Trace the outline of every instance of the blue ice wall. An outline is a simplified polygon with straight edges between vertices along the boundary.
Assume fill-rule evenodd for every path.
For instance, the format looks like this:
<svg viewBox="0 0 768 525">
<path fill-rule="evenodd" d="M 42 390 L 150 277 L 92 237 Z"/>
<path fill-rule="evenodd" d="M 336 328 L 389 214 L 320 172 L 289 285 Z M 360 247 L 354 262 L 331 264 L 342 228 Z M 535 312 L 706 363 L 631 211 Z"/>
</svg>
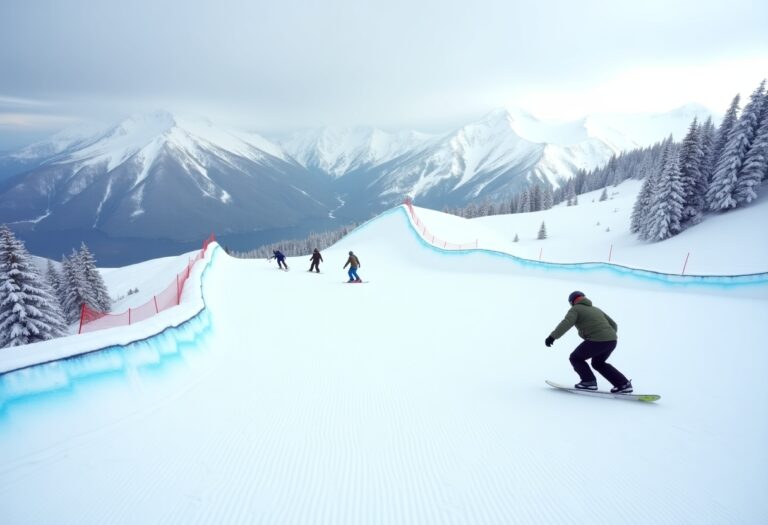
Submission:
<svg viewBox="0 0 768 525">
<path fill-rule="evenodd" d="M 201 291 L 204 306 L 196 315 L 179 325 L 169 327 L 154 336 L 125 345 L 115 345 L 83 354 L 0 374 L 0 419 L 4 416 L 8 407 L 15 403 L 38 400 L 77 388 L 78 384 L 106 377 L 124 378 L 134 373 L 142 373 L 151 370 L 158 371 L 182 360 L 187 353 L 199 351 L 212 333 L 211 315 L 207 307 L 202 289 L 208 272 L 220 248 L 215 246 L 211 261 L 201 275 Z"/>
<path fill-rule="evenodd" d="M 480 248 L 461 250 L 447 250 L 431 244 L 422 237 L 411 221 L 404 206 L 399 206 L 381 214 L 377 217 L 355 229 L 350 235 L 360 233 L 380 218 L 393 214 L 399 214 L 405 222 L 411 235 L 425 248 L 441 255 L 452 257 L 461 257 L 483 255 L 509 264 L 509 270 L 538 274 L 542 277 L 580 279 L 587 277 L 594 281 L 604 281 L 627 284 L 661 285 L 667 288 L 704 292 L 725 292 L 740 291 L 759 298 L 768 298 L 768 272 L 740 275 L 683 275 L 658 272 L 628 267 L 606 262 L 564 263 L 545 262 L 521 258 L 504 252 Z"/>
</svg>

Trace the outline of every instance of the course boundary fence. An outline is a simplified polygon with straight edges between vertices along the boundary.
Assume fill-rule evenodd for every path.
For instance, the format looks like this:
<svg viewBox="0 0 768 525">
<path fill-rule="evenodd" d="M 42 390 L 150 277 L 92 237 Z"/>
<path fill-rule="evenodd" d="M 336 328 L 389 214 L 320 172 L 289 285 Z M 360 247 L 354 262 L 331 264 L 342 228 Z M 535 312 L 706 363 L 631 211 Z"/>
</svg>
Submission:
<svg viewBox="0 0 768 525">
<path fill-rule="evenodd" d="M 718 275 L 708 275 L 686 274 L 684 268 L 682 274 L 675 274 L 620 265 L 612 262 L 596 262 L 566 263 L 548 262 L 524 258 L 505 252 L 484 248 L 478 248 L 473 245 L 456 245 L 464 248 L 444 249 L 439 243 L 430 241 L 430 237 L 425 237 L 423 232 L 429 232 L 420 221 L 419 226 L 414 223 L 414 215 L 408 202 L 404 202 L 406 209 L 401 211 L 408 220 L 411 230 L 424 245 L 436 251 L 456 255 L 471 253 L 481 253 L 505 259 L 515 263 L 521 268 L 549 271 L 553 270 L 580 273 L 606 272 L 615 276 L 680 286 L 703 286 L 710 289 L 732 289 L 736 287 L 749 287 L 756 286 L 762 288 L 768 286 L 768 272 L 761 272 L 746 274 Z M 397 207 L 392 210 L 402 209 Z"/>
<path fill-rule="evenodd" d="M 478 249 L 478 238 L 473 242 L 461 244 L 453 243 L 435 236 L 426 227 L 419 217 L 417 216 L 413 207 L 411 198 L 406 198 L 403 203 L 407 208 L 415 227 L 425 240 L 438 247 L 448 250 L 457 250 Z"/>
<path fill-rule="evenodd" d="M 180 304 L 181 297 L 185 283 L 189 277 L 194 264 L 203 259 L 210 244 L 215 241 L 215 237 L 212 233 L 208 238 L 203 241 L 202 247 L 195 257 L 191 258 L 186 266 L 166 288 L 141 305 L 118 314 L 98 311 L 91 308 L 86 304 L 82 304 L 79 328 L 78 333 L 80 334 L 114 327 L 131 325 L 149 318 L 167 309 Z"/>
</svg>

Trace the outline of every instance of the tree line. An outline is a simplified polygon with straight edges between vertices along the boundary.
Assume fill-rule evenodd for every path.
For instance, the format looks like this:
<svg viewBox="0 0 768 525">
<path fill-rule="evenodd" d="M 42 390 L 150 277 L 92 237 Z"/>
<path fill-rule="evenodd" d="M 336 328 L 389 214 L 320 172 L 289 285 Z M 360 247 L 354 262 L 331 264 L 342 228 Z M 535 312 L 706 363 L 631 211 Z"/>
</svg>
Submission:
<svg viewBox="0 0 768 525">
<path fill-rule="evenodd" d="M 740 95 L 736 94 L 717 130 L 710 119 L 701 124 L 694 119 L 681 143 L 674 143 L 670 137 L 664 144 L 661 164 L 646 176 L 633 209 L 630 230 L 644 240 L 659 241 L 674 236 L 692 225 L 697 224 L 706 212 L 722 212 L 741 207 L 755 200 L 762 182 L 768 175 L 768 95 L 764 79 L 750 97 L 743 109 L 739 114 Z"/>
<path fill-rule="evenodd" d="M 323 250 L 336 243 L 354 229 L 358 226 L 353 223 L 331 231 L 320 233 L 311 233 L 303 239 L 285 240 L 260 246 L 251 250 L 245 251 L 237 251 L 224 248 L 227 253 L 235 257 L 242 258 L 267 258 L 272 256 L 274 250 L 278 250 L 290 257 L 306 255 L 310 254 L 314 249 Z"/>
<path fill-rule="evenodd" d="M 87 304 L 90 308 L 104 312 L 110 312 L 112 304 L 106 286 L 96 266 L 94 257 L 83 242 L 79 251 L 73 250 L 71 255 L 63 258 L 59 270 L 49 259 L 45 273 L 38 270 L 32 257 L 26 249 L 22 241 L 18 240 L 7 226 L 0 224 L 0 348 L 23 345 L 55 338 L 67 335 L 67 325 L 79 321 L 82 304 Z"/>
</svg>

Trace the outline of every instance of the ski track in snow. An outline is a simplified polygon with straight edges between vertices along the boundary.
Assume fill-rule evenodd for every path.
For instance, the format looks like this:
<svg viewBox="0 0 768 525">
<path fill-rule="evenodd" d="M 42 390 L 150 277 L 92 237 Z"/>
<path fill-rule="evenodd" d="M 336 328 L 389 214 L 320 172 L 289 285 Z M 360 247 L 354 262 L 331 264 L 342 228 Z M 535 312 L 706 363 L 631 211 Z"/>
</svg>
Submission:
<svg viewBox="0 0 768 525">
<path fill-rule="evenodd" d="M 567 380 L 573 376 L 566 357 L 578 339 L 571 333 L 546 350 L 542 341 L 566 311 L 563 296 L 573 286 L 568 281 L 520 275 L 481 254 L 448 257 L 424 247 L 405 227 L 405 213 L 392 213 L 362 227 L 323 254 L 326 266 L 316 279 L 296 278 L 296 272 L 277 273 L 261 260 L 235 260 L 220 252 L 203 285 L 211 319 L 211 333 L 167 367 L 131 367 L 126 374 L 78 383 L 62 394 L 12 405 L 0 414 L 0 505 L 5 523 L 328 524 L 601 524 L 758 523 L 768 510 L 765 500 L 768 428 L 759 414 L 767 407 L 759 386 L 768 366 L 761 343 L 739 336 L 768 315 L 767 301 L 594 283 L 586 291 L 619 322 L 621 339 L 613 362 L 633 376 L 637 389 L 664 396 L 656 406 L 588 398 L 554 390 L 542 383 L 545 377 Z M 728 333 L 698 330 L 698 316 L 678 318 L 674 327 L 652 326 L 695 302 L 705 312 L 717 307 Z M 346 252 L 352 248 L 362 259 L 361 277 L 375 280 L 367 287 L 337 287 Z M 680 378 L 680 369 L 697 379 L 717 376 L 724 384 L 744 386 L 710 392 L 707 403 Z M 750 369 L 721 366 L 721 347 L 738 343 Z"/>
</svg>

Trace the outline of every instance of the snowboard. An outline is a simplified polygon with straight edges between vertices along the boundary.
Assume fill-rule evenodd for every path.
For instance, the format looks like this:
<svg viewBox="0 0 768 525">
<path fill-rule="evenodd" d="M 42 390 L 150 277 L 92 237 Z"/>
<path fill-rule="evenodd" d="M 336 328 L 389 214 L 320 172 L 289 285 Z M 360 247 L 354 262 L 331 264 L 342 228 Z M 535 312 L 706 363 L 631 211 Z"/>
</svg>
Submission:
<svg viewBox="0 0 768 525">
<path fill-rule="evenodd" d="M 618 399 L 648 402 L 654 402 L 660 399 L 661 396 L 650 394 L 638 394 L 630 393 L 626 394 L 616 393 L 612 393 L 608 391 L 594 390 L 583 390 L 556 383 L 549 380 L 544 380 L 547 384 L 555 388 L 578 394 L 588 395 L 598 397 Z"/>
<path fill-rule="evenodd" d="M 351 281 L 353 282 L 347 281 L 343 281 L 344 284 L 363 284 L 371 282 L 369 281 L 363 281 L 359 282 Z"/>
</svg>

